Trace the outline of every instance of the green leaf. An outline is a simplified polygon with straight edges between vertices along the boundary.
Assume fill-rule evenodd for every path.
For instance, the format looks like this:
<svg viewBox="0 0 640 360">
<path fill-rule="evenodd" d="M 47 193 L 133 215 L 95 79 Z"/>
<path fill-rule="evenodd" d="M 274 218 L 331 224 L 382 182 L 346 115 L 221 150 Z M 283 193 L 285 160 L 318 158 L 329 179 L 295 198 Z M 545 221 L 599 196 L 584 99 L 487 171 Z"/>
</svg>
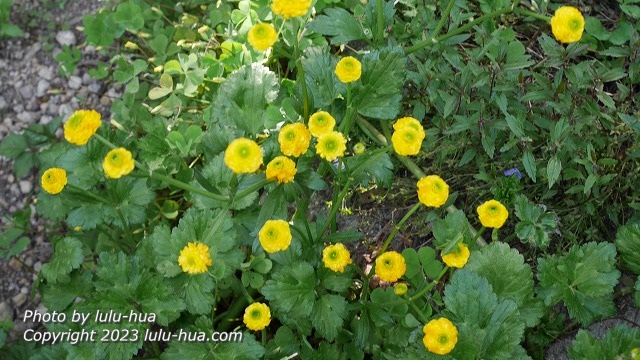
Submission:
<svg viewBox="0 0 640 360">
<path fill-rule="evenodd" d="M 121 36 L 125 29 L 121 24 L 117 24 L 109 12 L 105 11 L 106 12 L 99 12 L 94 15 L 86 15 L 83 19 L 85 30 L 84 32 L 87 37 L 86 42 L 98 46 L 107 47 L 111 45 L 115 39 Z"/>
<path fill-rule="evenodd" d="M 347 316 L 346 312 L 347 302 L 343 296 L 334 295 L 330 294 L 326 294 L 317 301 L 314 306 L 311 318 L 313 324 L 320 336 L 325 337 L 328 341 L 332 341 L 335 339 L 343 325 L 344 320 Z"/>
<path fill-rule="evenodd" d="M 334 71 L 338 60 L 333 56 L 329 54 L 329 47 L 310 47 L 305 50 L 302 62 L 306 84 L 311 96 L 313 96 L 313 103 L 316 108 L 328 108 L 334 100 L 340 93 L 345 91 L 345 85 L 340 82 L 335 76 Z"/>
<path fill-rule="evenodd" d="M 488 280 L 497 296 L 501 299 L 511 299 L 518 305 L 519 312 L 527 327 L 533 327 L 538 323 L 543 311 L 542 303 L 538 299 L 534 299 L 534 288 L 533 275 L 530 266 L 524 262 L 524 257 L 505 243 L 495 242 L 472 253 L 466 268 L 473 270 Z"/>
<path fill-rule="evenodd" d="M 506 0 L 481 0 L 479 1 L 480 5 L 480 8 L 483 13 L 489 13 L 493 11 L 502 9 L 508 6 L 510 1 Z"/>
<path fill-rule="evenodd" d="M 634 296 L 634 303 L 637 308 L 640 307 L 640 276 L 638 276 L 638 278 L 634 286 L 635 293 Z"/>
<path fill-rule="evenodd" d="M 16 158 L 25 151 L 28 147 L 28 143 L 25 135 L 21 135 L 14 133 L 9 133 L 0 143 L 0 155 L 8 157 L 12 159 Z"/>
<path fill-rule="evenodd" d="M 444 301 L 446 308 L 452 315 L 449 319 L 455 324 L 459 331 L 458 342 L 451 354 L 452 358 L 463 359 L 472 359 L 476 358 L 489 359 L 510 359 L 514 353 L 518 351 L 519 344 L 524 334 L 525 325 L 518 311 L 517 305 L 514 301 L 499 299 L 486 279 L 470 269 L 464 268 L 454 273 L 444 292 Z"/>
<path fill-rule="evenodd" d="M 560 160 L 555 156 L 553 156 L 549 161 L 547 165 L 547 175 L 549 187 L 549 190 L 556 183 L 560 176 L 560 175 L 562 168 L 562 164 Z"/>
<path fill-rule="evenodd" d="M 58 283 L 52 284 L 43 284 L 39 289 L 42 295 L 42 301 L 49 311 L 64 311 L 77 297 L 87 297 L 94 289 L 92 282 L 92 272 L 73 272 L 68 282 L 63 284 Z"/>
<path fill-rule="evenodd" d="M 294 317 L 307 317 L 311 314 L 315 300 L 315 271 L 313 267 L 306 262 L 299 262 L 289 266 L 281 268 L 272 274 L 272 279 L 268 280 L 262 289 L 262 293 L 270 303 L 276 313 L 282 313 L 289 314 Z"/>
<path fill-rule="evenodd" d="M 618 325 L 615 328 L 608 330 L 603 339 L 594 339 L 590 333 L 581 328 L 568 351 L 569 357 L 574 360 L 591 359 L 632 359 L 631 350 L 640 347 L 640 330 L 636 328 L 630 328 L 624 325 Z"/>
<path fill-rule="evenodd" d="M 173 296 L 176 292 L 160 279 L 156 274 L 152 274 L 141 265 L 139 257 L 135 256 L 128 256 L 121 252 L 117 254 L 111 254 L 104 252 L 100 254 L 100 262 L 96 272 L 97 278 L 95 282 L 96 292 L 104 292 L 127 303 L 137 304 L 142 312 L 149 314 L 153 313 L 157 317 L 156 321 L 163 326 L 168 326 L 170 322 L 178 318 L 181 311 L 185 309 L 185 304 L 182 299 Z"/>
<path fill-rule="evenodd" d="M 470 242 L 469 227 L 468 221 L 462 210 L 458 210 L 448 214 L 445 219 L 439 219 L 435 221 L 432 230 L 435 240 L 434 242 L 436 249 L 441 250 L 443 254 L 447 254 L 457 248 L 458 244 L 462 243 L 466 237 Z"/>
<path fill-rule="evenodd" d="M 345 230 L 343 231 L 335 232 L 323 237 L 323 241 L 327 243 L 333 243 L 331 244 L 340 243 L 345 243 L 350 242 L 357 241 L 362 238 L 364 234 L 358 231 L 354 230 Z"/>
<path fill-rule="evenodd" d="M 306 26 L 310 29 L 315 32 L 323 35 L 332 37 L 330 41 L 331 45 L 341 44 L 345 44 L 351 41 L 358 40 L 367 40 L 361 24 L 357 22 L 353 15 L 346 10 L 341 8 L 336 7 L 334 8 L 326 8 L 323 12 L 327 15 L 318 15 Z"/>
<path fill-rule="evenodd" d="M 365 187 L 369 186 L 371 181 L 380 184 L 385 187 L 390 187 L 393 180 L 393 164 L 389 155 L 387 152 L 377 152 L 373 151 L 364 154 L 347 157 L 345 159 L 347 167 L 352 170 L 351 174 L 356 182 Z"/>
<path fill-rule="evenodd" d="M 128 2 L 130 3 L 120 3 L 117 7 L 116 11 L 113 15 L 113 20 L 120 25 L 124 27 L 131 32 L 135 32 L 143 28 L 145 20 L 143 16 L 141 7 L 134 3 Z"/>
<path fill-rule="evenodd" d="M 527 174 L 532 180 L 535 184 L 536 180 L 536 164 L 535 159 L 531 151 L 526 149 L 523 153 L 522 160 L 525 170 Z"/>
<path fill-rule="evenodd" d="M 506 113 L 505 115 L 505 119 L 509 128 L 516 137 L 520 138 L 524 136 L 524 123 L 522 119 L 523 118 L 516 117 L 510 114 Z"/>
<path fill-rule="evenodd" d="M 620 227 L 617 231 L 616 236 L 615 244 L 620 254 L 623 264 L 637 275 L 640 275 L 640 224 L 629 224 Z"/>
<path fill-rule="evenodd" d="M 209 121 L 226 123 L 230 119 L 234 121 L 239 128 L 252 135 L 260 132 L 265 128 L 264 123 L 268 120 L 267 107 L 278 97 L 279 87 L 278 80 L 275 74 L 267 68 L 258 63 L 254 63 L 249 66 L 244 66 L 229 76 L 219 89 L 217 97 L 214 102 L 213 109 L 214 118 Z"/>
<path fill-rule="evenodd" d="M 54 283 L 61 282 L 67 282 L 69 278 L 68 274 L 74 269 L 78 269 L 84 260 L 83 245 L 79 240 L 71 237 L 66 237 L 55 244 L 53 258 L 48 263 L 43 265 L 41 272 L 47 281 Z"/>
<path fill-rule="evenodd" d="M 69 227 L 74 228 L 80 226 L 84 231 L 96 228 L 96 226 L 103 223 L 103 216 L 105 209 L 104 203 L 85 203 L 80 206 L 70 211 L 67 220 Z"/>
<path fill-rule="evenodd" d="M 613 244 L 591 242 L 580 246 L 574 245 L 567 253 L 538 259 L 538 272 L 537 276 L 539 283 L 537 290 L 538 295 L 544 299 L 546 305 L 552 305 L 562 301 L 567 308 L 571 317 L 576 319 L 585 327 L 597 318 L 612 314 L 616 310 L 613 301 L 613 290 L 621 273 L 615 267 L 616 248 Z"/>
<path fill-rule="evenodd" d="M 549 245 L 550 238 L 549 234 L 557 230 L 557 224 L 556 215 L 544 210 L 539 206 L 529 201 L 527 197 L 523 195 L 518 195 L 514 204 L 516 217 L 521 221 L 516 226 L 516 234 L 523 243 L 528 243 L 543 249 Z"/>
<path fill-rule="evenodd" d="M 436 258 L 437 255 L 435 250 L 428 246 L 424 246 L 419 249 L 417 254 L 423 271 L 429 278 L 434 279 L 439 275 L 443 268 L 443 264 Z"/>
<path fill-rule="evenodd" d="M 394 119 L 400 111 L 402 95 L 402 88 L 405 78 L 405 73 L 406 61 L 403 50 L 398 47 L 389 47 L 379 50 L 373 51 L 365 55 L 362 59 L 362 75 L 360 81 L 361 85 L 353 88 L 353 105 L 358 111 L 358 113 L 366 117 L 380 119 Z"/>
</svg>

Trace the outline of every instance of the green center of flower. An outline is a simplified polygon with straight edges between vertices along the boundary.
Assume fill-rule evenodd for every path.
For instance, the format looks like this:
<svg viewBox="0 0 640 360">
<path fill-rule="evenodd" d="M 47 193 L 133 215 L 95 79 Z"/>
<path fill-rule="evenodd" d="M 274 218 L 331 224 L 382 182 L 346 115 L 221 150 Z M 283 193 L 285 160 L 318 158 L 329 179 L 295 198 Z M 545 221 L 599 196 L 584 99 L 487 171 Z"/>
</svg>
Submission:
<svg viewBox="0 0 640 360">
<path fill-rule="evenodd" d="M 333 150 L 337 148 L 338 145 L 336 141 L 332 139 L 332 140 L 327 141 L 325 144 L 325 148 L 329 150 Z"/>
<path fill-rule="evenodd" d="M 579 19 L 576 18 L 569 21 L 569 28 L 573 30 L 576 30 L 580 28 L 581 22 Z"/>
<path fill-rule="evenodd" d="M 327 120 L 324 116 L 320 116 L 316 118 L 316 122 L 318 126 L 325 126 Z"/>
<path fill-rule="evenodd" d="M 415 138 L 413 132 L 409 132 L 405 132 L 404 137 L 404 139 L 408 142 L 413 142 Z"/>
<path fill-rule="evenodd" d="M 492 214 L 496 214 L 498 211 L 498 207 L 494 205 L 491 205 L 488 210 Z"/>
<path fill-rule="evenodd" d="M 255 34 L 259 36 L 257 37 L 265 37 L 266 35 L 266 28 L 263 26 L 257 26 L 255 30 Z"/>
<path fill-rule="evenodd" d="M 383 262 L 386 268 L 392 268 L 393 266 L 393 262 L 391 260 L 387 259 Z"/>
<path fill-rule="evenodd" d="M 120 158 L 118 154 L 115 153 L 111 155 L 111 162 L 116 164 L 120 162 Z"/>
<path fill-rule="evenodd" d="M 336 260 L 338 259 L 338 255 L 337 251 L 334 250 L 329 253 L 329 258 L 332 260 Z"/>
<path fill-rule="evenodd" d="M 239 148 L 238 151 L 239 156 L 245 158 L 249 157 L 251 151 L 248 146 L 243 146 Z"/>
<path fill-rule="evenodd" d="M 438 342 L 443 345 L 448 343 L 448 339 L 447 335 L 443 334 L 441 334 L 438 338 Z"/>
<path fill-rule="evenodd" d="M 259 319 L 261 318 L 261 314 L 260 310 L 253 310 L 251 313 L 251 317 L 255 319 Z"/>
<path fill-rule="evenodd" d="M 347 61 L 343 62 L 343 64 L 344 68 L 348 70 L 352 70 L 354 67 L 354 63 L 351 61 Z"/>
<path fill-rule="evenodd" d="M 285 133 L 285 136 L 287 140 L 294 140 L 295 138 L 295 133 L 292 131 Z"/>
<path fill-rule="evenodd" d="M 277 237 L 277 233 L 274 229 L 270 229 L 267 231 L 267 235 L 268 237 L 273 239 Z"/>
</svg>

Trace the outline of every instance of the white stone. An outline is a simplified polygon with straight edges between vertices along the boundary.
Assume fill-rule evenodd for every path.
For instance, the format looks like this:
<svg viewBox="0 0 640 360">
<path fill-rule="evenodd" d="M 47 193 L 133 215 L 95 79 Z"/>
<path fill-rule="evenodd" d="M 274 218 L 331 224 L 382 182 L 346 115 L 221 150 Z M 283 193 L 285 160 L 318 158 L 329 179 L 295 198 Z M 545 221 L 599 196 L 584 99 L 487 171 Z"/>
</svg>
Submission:
<svg viewBox="0 0 640 360">
<path fill-rule="evenodd" d="M 29 181 L 25 180 L 21 180 L 19 183 L 20 191 L 24 194 L 28 194 L 32 191 L 33 187 L 33 184 Z"/>
<path fill-rule="evenodd" d="M 56 34 L 56 40 L 59 44 L 64 46 L 65 45 L 71 46 L 76 44 L 76 37 L 75 35 L 72 31 L 66 30 L 62 31 L 61 31 Z"/>
<path fill-rule="evenodd" d="M 82 85 L 82 80 L 80 77 L 73 75 L 68 79 L 68 84 L 69 88 L 78 90 Z"/>
</svg>

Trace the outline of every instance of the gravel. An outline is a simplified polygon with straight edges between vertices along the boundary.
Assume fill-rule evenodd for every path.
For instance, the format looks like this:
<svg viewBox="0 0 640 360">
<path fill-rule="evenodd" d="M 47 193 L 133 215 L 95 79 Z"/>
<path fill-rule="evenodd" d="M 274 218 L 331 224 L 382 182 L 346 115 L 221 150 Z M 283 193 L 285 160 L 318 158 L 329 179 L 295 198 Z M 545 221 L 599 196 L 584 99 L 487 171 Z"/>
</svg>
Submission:
<svg viewBox="0 0 640 360">
<path fill-rule="evenodd" d="M 47 124 L 59 116 L 66 117 L 79 108 L 92 108 L 100 111 L 104 118 L 108 118 L 112 98 L 120 96 L 120 91 L 92 79 L 87 73 L 97 61 L 105 61 L 93 46 L 83 46 L 84 35 L 76 29 L 85 14 L 97 11 L 102 5 L 99 0 L 72 1 L 66 3 L 64 10 L 51 6 L 50 2 L 38 0 L 13 1 L 12 21 L 22 28 L 24 35 L 20 38 L 0 39 L 0 124 L 0 141 L 13 132 L 20 133 L 33 124 Z M 32 287 L 39 271 L 51 256 L 52 248 L 48 238 L 47 229 L 55 229 L 55 225 L 49 223 L 35 214 L 34 202 L 39 190 L 38 173 L 32 170 L 23 178 L 17 178 L 12 170 L 13 162 L 0 156 L 0 235 L 6 228 L 10 214 L 31 206 L 31 230 L 26 235 L 32 240 L 27 249 L 16 258 L 0 260 L 0 320 L 11 320 L 15 323 L 9 334 L 9 342 L 18 339 L 25 330 L 36 328 L 41 325 L 19 320 L 25 310 L 41 307 L 39 292 L 32 297 Z M 62 51 L 65 46 L 78 45 L 82 56 L 76 70 L 68 80 L 60 74 L 54 55 Z M 50 20 L 42 20 L 41 13 L 51 14 Z M 56 133 L 61 136 L 60 128 Z"/>
</svg>

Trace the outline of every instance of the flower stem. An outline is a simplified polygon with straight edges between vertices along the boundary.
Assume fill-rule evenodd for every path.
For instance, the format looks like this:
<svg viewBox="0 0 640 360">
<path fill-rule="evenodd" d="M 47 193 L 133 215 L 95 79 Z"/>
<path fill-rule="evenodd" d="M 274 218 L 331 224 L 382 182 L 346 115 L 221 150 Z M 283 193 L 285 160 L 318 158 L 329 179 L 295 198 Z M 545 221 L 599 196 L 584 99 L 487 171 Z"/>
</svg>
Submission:
<svg viewBox="0 0 640 360">
<path fill-rule="evenodd" d="M 435 279 L 419 292 L 411 297 L 406 301 L 411 302 L 412 302 L 422 297 L 437 284 L 447 271 L 450 268 L 447 266 L 445 266 Z"/>
<path fill-rule="evenodd" d="M 455 0 L 450 0 L 441 16 L 441 18 L 439 22 L 434 30 L 432 34 L 432 39 L 436 37 L 444 26 L 445 22 L 449 19 L 449 15 L 455 2 Z"/>
<path fill-rule="evenodd" d="M 380 253 L 384 253 L 391 241 L 409 217 L 420 207 L 421 203 L 419 202 L 418 202 L 410 209 L 400 221 L 400 222 L 396 224 L 384 243 L 380 251 Z"/>
<path fill-rule="evenodd" d="M 67 184 L 66 186 L 70 188 L 72 190 L 82 194 L 99 202 L 106 204 L 110 206 L 114 206 L 114 204 L 106 199 L 86 190 L 72 184 Z"/>
<path fill-rule="evenodd" d="M 344 121 L 341 125 L 342 132 L 347 139 L 355 113 L 354 109 L 352 105 L 352 83 L 347 83 L 347 96 L 346 94 L 347 109 Z"/>
<path fill-rule="evenodd" d="M 334 219 L 339 208 L 341 204 L 342 199 L 345 197 L 351 183 L 352 178 L 348 178 L 342 190 L 338 195 L 336 199 L 337 200 L 332 203 L 332 207 L 330 213 L 321 230 L 317 235 L 315 243 L 319 243 L 320 240 L 330 225 L 331 223 L 330 219 Z"/>
<path fill-rule="evenodd" d="M 521 15 L 530 16 L 537 19 L 542 20 L 548 23 L 549 23 L 551 18 L 547 16 L 523 9 L 516 8 L 512 10 L 514 11 L 514 12 Z"/>
</svg>

